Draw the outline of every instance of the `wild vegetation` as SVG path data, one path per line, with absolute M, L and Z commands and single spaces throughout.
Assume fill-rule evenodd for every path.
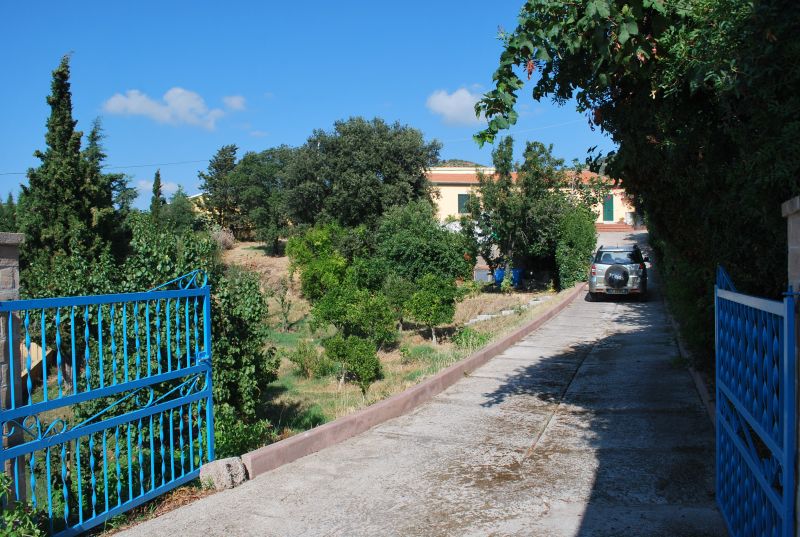
M 521 9 L 517 29 L 501 35 L 505 46 L 494 76 L 495 86 L 475 107 L 489 119 L 488 128 L 475 136 L 480 143 L 492 142 L 500 131 L 517 122 L 516 104 L 525 79 L 532 80 L 532 98 L 564 103 L 572 97 L 597 127 L 611 136 L 619 150 L 607 155 L 595 155 L 590 161 L 620 181 L 647 217 L 652 243 L 659 253 L 659 267 L 678 318 L 702 356 L 713 356 L 713 284 L 716 265 L 724 265 L 742 291 L 778 298 L 786 288 L 786 225 L 780 213 L 780 204 L 800 192 L 800 154 L 794 149 L 800 128 L 800 98 L 796 90 L 800 77 L 799 12 L 792 0 L 694 0 L 686 2 L 655 0 L 584 0 L 576 2 L 529 0 Z

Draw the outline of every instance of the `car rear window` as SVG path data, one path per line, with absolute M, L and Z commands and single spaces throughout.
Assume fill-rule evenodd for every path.
M 596 252 L 595 263 L 608 264 L 637 264 L 643 262 L 642 256 L 640 250 L 626 251 L 601 251 Z

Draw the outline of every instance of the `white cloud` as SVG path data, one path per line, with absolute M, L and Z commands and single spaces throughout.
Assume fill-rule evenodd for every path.
M 148 196 L 152 194 L 153 182 L 152 180 L 137 180 L 137 188 L 140 196 Z M 178 190 L 179 184 L 172 182 L 162 182 L 161 189 L 163 196 L 168 197 L 173 194 Z
M 176 124 L 184 124 L 202 127 L 213 131 L 217 120 L 226 114 L 222 109 L 209 109 L 204 100 L 199 94 L 179 87 L 173 87 L 166 92 L 160 101 L 155 100 L 138 90 L 127 90 L 124 95 L 119 93 L 115 94 L 104 103 L 103 108 L 107 113 L 122 115 L 142 115 L 161 123 Z
M 428 98 L 425 105 L 435 114 L 440 115 L 446 124 L 461 125 L 472 125 L 481 123 L 482 117 L 476 117 L 474 109 L 475 104 L 481 97 L 480 93 L 471 91 L 463 87 L 449 94 L 446 90 L 438 90 L 433 92 Z
M 253 130 L 249 132 L 250 135 L 254 137 L 264 137 L 270 134 L 266 131 L 260 130 Z
M 238 95 L 234 95 L 230 96 L 224 96 L 222 99 L 225 106 L 227 109 L 235 111 L 240 111 L 244 110 L 246 106 L 246 101 L 244 96 Z

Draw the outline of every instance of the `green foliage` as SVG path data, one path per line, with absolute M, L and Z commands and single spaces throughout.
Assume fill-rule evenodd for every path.
M 370 340 L 378 347 L 388 345 L 396 341 L 397 333 L 395 324 L 396 318 L 391 306 L 386 297 L 379 293 L 373 293 L 366 289 L 359 288 L 348 283 L 330 289 L 313 307 L 312 312 L 315 324 L 332 324 L 346 337 L 351 335 Z
M 286 203 L 289 219 L 296 224 L 315 224 L 321 222 L 337 222 L 343 226 L 351 227 L 363 224 L 373 227 L 380 216 L 389 208 L 419 199 L 429 199 L 430 193 L 425 171 L 437 161 L 440 144 L 436 142 L 425 143 L 421 131 L 396 123 L 390 125 L 377 118 L 369 121 L 362 118 L 352 118 L 345 121 L 337 121 L 332 132 L 316 130 L 304 145 L 298 149 L 286 174 Z
M 212 329 L 214 337 L 213 362 L 213 389 L 215 405 L 221 408 L 228 406 L 233 409 L 241 421 L 252 422 L 257 419 L 257 410 L 262 389 L 277 376 L 278 359 L 274 348 L 268 346 L 268 334 L 266 320 L 268 311 L 266 297 L 261 291 L 259 277 L 253 273 L 231 269 L 215 286 L 212 307 L 216 314 L 212 315 Z
M 198 176 L 201 182 L 200 187 L 203 193 L 203 206 L 211 215 L 214 222 L 221 227 L 231 229 L 238 213 L 236 195 L 231 176 L 236 166 L 236 154 L 238 150 L 236 145 L 224 145 L 217 151 L 210 161 L 206 172 L 200 172 Z
M 460 349 L 470 351 L 470 352 L 478 349 L 484 346 L 489 342 L 491 338 L 490 334 L 479 332 L 470 327 L 463 327 L 458 329 L 452 337 L 452 341 L 455 346 Z
M 376 250 L 379 257 L 397 274 L 410 280 L 415 280 L 428 273 L 450 278 L 470 278 L 474 264 L 474 257 L 470 255 L 469 241 L 464 235 L 451 232 L 441 226 L 436 219 L 434 209 L 429 201 L 422 200 L 391 208 L 380 219 L 376 240 Z
M 127 191 L 124 178 L 119 175 L 102 173 L 102 164 L 105 157 L 101 147 L 102 133 L 99 121 L 95 121 L 88 137 L 86 149 L 81 150 L 82 132 L 75 130 L 77 122 L 72 117 L 69 58 L 65 56 L 53 74 L 50 95 L 46 98 L 51 110 L 45 137 L 47 150 L 34 152 L 41 165 L 28 171 L 28 184 L 22 186 L 18 216 L 20 230 L 27 236 L 21 251 L 23 267 L 35 264 L 39 276 L 55 269 L 49 263 L 60 263 L 60 259 L 78 256 L 95 259 L 109 252 L 117 258 L 125 254 L 126 234 L 124 212 L 128 208 L 114 204 L 122 199 L 116 195 Z M 23 274 L 24 287 L 37 288 L 52 287 L 54 279 L 47 284 L 33 281 Z M 65 294 L 60 288 L 55 294 Z
M 344 233 L 338 226 L 328 225 L 308 229 L 304 233 L 291 237 L 287 244 L 287 255 L 291 258 L 292 268 L 300 270 L 301 290 L 306 298 L 313 302 L 320 299 L 327 291 L 336 287 L 344 280 L 347 264 L 346 259 L 336 250 L 336 243 Z
M 587 277 L 587 261 L 593 253 L 597 243 L 597 236 L 594 213 L 584 206 L 577 205 L 568 209 L 562 214 L 558 229 L 558 239 L 555 252 L 555 258 L 559 280 L 559 288 L 564 289 L 570 287 L 581 281 L 585 281 Z
M 372 341 L 351 335 L 344 338 L 341 334 L 337 334 L 324 342 L 325 351 L 329 359 L 342 365 L 343 376 L 346 378 L 351 377 L 360 387 L 363 395 L 365 395 L 370 385 L 382 377 L 382 368 Z
M 383 284 L 382 293 L 386 298 L 397 320 L 402 323 L 406 308 L 406 305 L 417 288 L 412 281 L 399 275 L 394 272 L 390 272 L 386 277 Z
M 430 274 L 425 274 L 417 283 L 418 290 L 413 294 L 406 305 L 407 311 L 410 317 L 430 328 L 433 342 L 437 342 L 435 327 L 444 324 L 452 322 L 455 312 L 456 301 L 459 295 L 458 290 L 453 280 Z
M 214 434 L 216 455 L 217 459 L 240 455 L 266 445 L 275 439 L 276 433 L 268 420 L 261 419 L 251 420 L 242 420 L 231 406 L 223 405 L 215 408 Z
M 45 529 L 47 521 L 46 513 L 36 511 L 30 503 L 15 502 L 9 505 L 10 498 L 8 492 L 11 486 L 11 479 L 4 474 L 0 474 L 0 504 L 4 506 L 0 514 L 0 537 L 45 537 L 48 533 Z
M 324 376 L 329 372 L 330 368 L 325 362 L 324 358 L 313 343 L 307 340 L 303 340 L 293 349 L 286 354 L 287 359 L 296 365 L 302 376 L 307 378 Z
M 197 216 L 194 209 L 193 204 L 181 186 L 179 186 L 177 190 L 170 199 L 168 204 L 160 208 L 162 218 L 165 223 L 167 228 L 177 235 L 181 235 L 191 231 L 196 230 L 200 227 Z
M 785 288 L 785 272 L 775 268 L 786 266 L 786 228 L 778 207 L 784 201 L 800 193 L 800 153 L 791 150 L 800 134 L 800 94 L 792 90 L 800 85 L 800 41 L 796 40 L 800 18 L 792 0 L 663 2 L 648 0 L 562 2 L 533 0 L 526 3 L 514 32 L 503 35 L 504 47 L 494 79 L 496 84 L 475 107 L 489 118 L 489 127 L 477 136 L 481 142 L 492 141 L 499 131 L 515 123 L 517 94 L 523 83 L 516 69 L 522 66 L 537 74 L 532 91 L 534 99 L 550 98 L 561 104 L 574 97 L 579 111 L 591 114 L 592 120 L 618 145 L 618 152 L 605 156 L 606 172 L 619 180 L 647 216 L 651 239 L 662 245 L 661 272 L 667 287 L 689 285 L 677 297 L 685 326 L 712 332 L 712 290 L 716 264 L 725 265 L 742 291 L 778 297 Z
M 0 230 L 8 232 L 17 232 L 18 228 L 17 219 L 17 206 L 11 193 L 9 193 L 6 203 L 0 202 Z
M 152 188 L 152 193 L 150 205 L 150 214 L 152 221 L 158 225 L 161 225 L 161 215 L 162 207 L 166 204 L 166 200 L 162 194 L 162 186 L 160 170 L 159 168 L 155 173 Z
M 435 348 L 428 345 L 422 345 L 410 346 L 404 345 L 400 347 L 401 358 L 401 363 L 406 364 L 420 362 L 430 362 L 433 356 L 438 352 Z

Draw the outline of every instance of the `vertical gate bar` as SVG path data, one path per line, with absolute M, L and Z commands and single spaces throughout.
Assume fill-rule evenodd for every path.
M 84 309 L 84 329 L 85 347 L 84 351 L 86 387 L 86 391 L 91 391 L 90 372 L 90 356 L 89 343 L 90 339 L 89 318 L 89 307 L 87 304 Z
M 146 345 L 147 367 L 147 377 L 151 376 L 152 367 L 151 366 L 151 344 L 150 340 L 151 336 L 150 321 L 150 301 L 145 301 L 145 315 L 146 337 Z
M 191 352 L 191 345 L 190 340 L 191 332 L 190 327 L 189 304 L 189 299 L 187 296 L 184 300 L 185 320 L 185 341 L 186 351 L 186 368 L 191 367 L 191 360 L 190 356 Z
M 46 319 L 46 313 L 44 308 L 41 308 L 41 358 L 43 385 L 43 401 L 48 401 L 47 371 L 46 354 L 46 329 L 45 325 Z
M 46 489 L 48 513 L 48 522 L 51 535 L 52 533 L 52 494 L 51 483 L 52 479 L 51 468 L 51 448 L 47 447 L 45 450 L 46 476 Z
M 78 394 L 77 383 L 76 343 L 75 338 L 75 306 L 72 306 L 70 312 L 70 325 L 71 347 L 72 355 L 71 353 L 72 371 L 72 395 Z
M 156 486 L 155 479 L 155 460 L 153 423 L 153 414 L 149 418 L 149 443 L 150 451 L 149 455 L 150 461 L 150 476 L 151 486 L 150 491 L 154 490 Z
M 175 480 L 175 465 L 174 442 L 173 433 L 174 429 L 173 424 L 173 409 L 170 409 L 169 414 L 169 426 L 170 448 L 171 467 L 170 476 L 170 481 Z
M 81 457 L 80 456 L 80 442 L 81 436 L 75 439 L 76 462 L 77 478 L 77 502 L 78 520 L 79 524 L 83 524 L 83 505 L 82 482 Z
M 128 473 L 128 501 L 131 501 L 133 498 L 133 465 L 131 443 L 131 429 L 132 423 L 128 422 L 126 427 L 127 447 Z
M 15 410 L 16 404 L 15 388 L 16 384 L 15 365 L 14 345 L 13 312 L 9 311 L 7 315 L 8 323 L 7 331 L 8 337 L 9 363 L 9 368 L 10 404 L 10 408 Z M 15 498 L 16 499 L 20 498 L 19 497 L 18 493 Z M 15 471 L 17 466 L 15 462 Z
M 122 304 L 123 308 L 122 314 L 123 332 L 123 352 L 124 376 L 126 383 L 130 377 L 129 372 L 128 347 L 127 322 L 127 304 L 123 302 Z
M 120 456 L 119 433 L 119 424 L 115 428 L 115 468 L 117 484 L 116 483 L 117 501 L 117 506 L 120 506 L 122 502 L 122 486 Z
M 138 453 L 139 477 L 140 491 L 140 495 L 144 495 L 145 492 L 144 487 L 144 464 L 143 460 L 142 439 L 142 420 L 139 418 L 137 428 L 137 434 L 138 442 L 137 440 Z
M 30 478 L 30 482 L 32 502 L 34 509 L 38 506 L 38 502 L 36 492 L 36 487 L 35 464 L 35 451 L 31 451 L 30 456 L 29 462 Z
M 97 319 L 98 325 L 97 329 L 98 333 L 98 365 L 99 383 L 99 387 L 102 388 L 105 386 L 104 371 L 103 344 L 103 335 L 102 322 L 103 318 L 102 313 L 102 305 L 98 303 L 98 314 Z
M 193 302 L 193 312 L 194 316 L 193 321 L 194 336 L 195 346 L 195 366 L 199 358 L 199 340 L 198 317 L 197 310 L 198 298 L 199 297 L 195 296 Z
M 184 427 L 183 412 L 183 405 L 178 406 L 179 430 L 179 436 L 180 454 L 181 476 L 185 475 L 184 456 L 184 444 L 183 431 Z
M 175 349 L 176 365 L 176 369 L 181 369 L 181 351 L 180 346 L 181 342 L 180 321 L 180 299 L 176 297 L 175 302 Z
M 206 401 L 206 419 L 207 441 L 207 455 L 209 463 L 215 459 L 214 434 L 214 423 L 211 391 L 212 393 L 212 377 L 210 364 L 213 364 L 212 355 L 211 326 L 210 295 L 210 289 L 206 286 L 204 289 L 203 306 L 204 332 L 204 348 L 209 367 L 206 372 L 206 388 L 209 394 Z
M 60 322 L 60 307 L 57 307 L 55 317 L 55 342 L 56 348 L 57 370 L 58 398 L 63 397 L 63 386 L 62 363 L 61 343 Z
M 719 318 L 719 298 L 718 296 L 719 284 L 718 280 L 714 288 L 714 310 L 715 318 L 714 322 L 715 344 L 715 375 L 716 379 L 715 386 L 715 441 L 715 491 L 718 504 L 721 499 L 721 475 L 720 444 L 722 432 L 720 422 L 721 418 L 720 414 L 721 410 L 720 389 L 719 390 L 720 377 Z
M 65 527 L 69 527 L 69 508 L 67 482 L 67 453 L 66 446 L 67 442 L 63 442 L 61 452 L 61 470 L 62 490 L 62 494 L 64 505 L 64 517 Z
M 91 478 L 90 477 L 92 493 L 91 495 L 92 509 L 92 518 L 96 516 L 97 512 L 96 513 L 97 494 L 96 496 L 97 487 L 96 483 L 95 466 L 96 462 L 94 452 L 94 433 L 89 435 L 90 468 Z
M 104 491 L 105 509 L 106 513 L 109 509 L 108 477 L 107 450 L 107 442 L 106 435 L 107 429 L 102 429 L 102 448 Z
M 166 324 L 167 354 L 167 370 L 168 372 L 172 370 L 171 361 L 172 363 L 171 354 L 171 333 L 170 310 L 170 299 L 167 299 L 165 308 Z
M 136 362 L 136 378 L 137 380 L 141 378 L 141 348 L 139 324 L 139 303 L 135 302 L 133 307 L 134 321 L 135 352 Z
M 30 317 L 29 310 L 25 310 L 24 324 L 26 353 L 26 370 L 27 368 L 26 384 L 28 395 L 28 405 L 32 405 L 32 367 L 31 344 L 30 332 L 29 331 Z
M 784 529 L 784 537 L 793 537 L 795 533 L 795 476 L 796 438 L 796 371 L 795 367 L 796 352 L 795 329 L 795 302 L 791 285 L 788 294 L 784 299 L 784 361 L 783 366 L 784 402 L 783 458 L 781 462 L 783 471 Z
M 189 460 L 190 472 L 194 471 L 194 437 L 193 433 L 192 416 L 193 406 L 190 402 L 187 406 L 187 411 L 188 429 L 189 441 L 188 445 L 189 449 Z
M 110 340 L 111 338 L 110 348 L 112 360 L 112 385 L 117 385 L 117 374 L 118 370 L 117 359 L 116 331 L 116 324 L 115 320 L 116 314 L 116 305 L 112 303 L 110 307 L 110 315 L 111 319 L 110 324 Z
M 159 418 L 159 440 L 161 463 L 161 485 L 164 486 L 165 482 L 166 468 L 165 463 L 164 440 L 164 414 L 165 413 L 161 412 Z
M 198 465 L 201 466 L 203 465 L 203 446 L 202 423 L 202 414 L 201 407 L 202 399 L 197 401 L 197 415 L 198 413 L 197 422 L 198 432 L 197 436 L 198 440 Z
M 161 321 L 160 316 L 161 300 L 157 300 L 156 303 L 156 352 L 158 367 L 158 374 L 162 374 L 161 353 Z

